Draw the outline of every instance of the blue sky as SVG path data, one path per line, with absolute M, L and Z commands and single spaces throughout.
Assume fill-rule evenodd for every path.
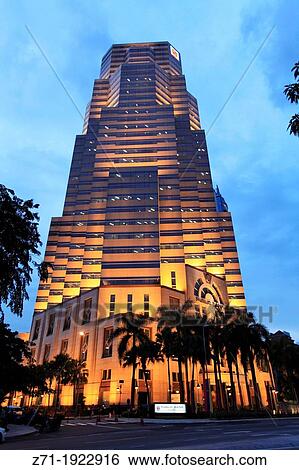
M 292 80 L 290 69 L 299 58 L 298 41 L 299 10 L 296 0 L 254 0 L 169 1 L 69 0 L 35 1 L 1 1 L 0 56 L 0 146 L 1 152 L 0 181 L 24 198 L 33 197 L 40 205 L 40 230 L 43 242 L 47 239 L 50 217 L 61 215 L 75 135 L 81 132 L 83 121 L 26 30 L 25 25 L 31 30 L 80 110 L 84 115 L 85 106 L 90 97 L 94 79 L 98 76 L 101 58 L 112 43 L 167 40 L 180 51 L 189 90 L 198 100 L 203 128 L 208 129 L 263 41 L 274 26 L 274 30 L 208 134 L 207 138 L 214 183 L 219 185 L 233 216 L 248 306 L 261 305 L 266 312 L 273 305 L 276 310 L 272 323 L 263 320 L 270 330 L 281 329 L 289 331 L 299 341 L 299 307 L 296 301 L 299 277 L 298 216 L 299 195 L 298 186 L 299 169 L 298 160 L 299 140 L 285 132 L 289 117 L 297 109 L 287 103 L 282 92 L 284 85 Z M 26 303 L 22 320 L 9 315 L 7 319 L 14 328 L 24 331 L 29 330 L 37 286 L 36 275 L 29 291 L 31 300 Z

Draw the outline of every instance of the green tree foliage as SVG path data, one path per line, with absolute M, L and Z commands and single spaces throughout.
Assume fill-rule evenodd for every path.
M 17 332 L 12 332 L 8 325 L 3 322 L 0 322 L 0 355 L 1 359 L 0 364 L 0 403 L 4 401 L 8 394 L 16 390 L 23 388 L 27 381 L 26 376 L 26 372 L 27 370 L 23 364 L 24 357 L 25 358 L 29 359 L 30 355 L 29 349 L 24 341 L 17 337 Z
M 1 359 L 0 364 L 0 404 L 14 391 L 19 391 L 32 396 L 38 396 L 47 391 L 46 381 L 48 376 L 43 365 L 36 365 L 31 362 L 31 354 L 29 349 L 27 343 L 17 336 L 17 332 L 12 332 L 8 325 L 0 321 L 0 355 Z
M 278 399 L 281 401 L 294 401 L 298 402 L 299 394 L 299 345 L 294 343 L 291 337 L 282 332 L 278 332 L 275 334 L 271 334 L 269 344 L 269 354 L 278 390 Z
M 37 212 L 38 204 L 35 204 L 32 199 L 24 200 L 18 198 L 12 190 L 0 184 L 0 270 L 1 274 L 0 281 L 0 314 L 3 320 L 4 315 L 3 308 L 5 306 L 9 308 L 14 314 L 21 316 L 23 308 L 24 301 L 29 298 L 27 288 L 31 281 L 33 269 L 37 267 L 42 280 L 47 280 L 49 263 L 39 263 L 34 259 L 41 255 L 39 249 L 41 245 L 40 236 L 38 230 L 39 217 Z
M 294 83 L 286 85 L 284 88 L 284 93 L 288 101 L 292 103 L 298 104 L 299 100 L 299 62 L 296 62 L 291 71 L 293 72 L 295 81 Z M 288 129 L 290 133 L 296 136 L 299 136 L 299 113 L 295 113 L 291 118 L 289 122 Z

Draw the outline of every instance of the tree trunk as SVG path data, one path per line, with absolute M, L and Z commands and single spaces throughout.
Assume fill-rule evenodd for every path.
M 251 396 L 250 389 L 248 381 L 247 367 L 246 367 L 243 365 L 244 374 L 246 387 L 247 394 L 249 407 L 252 409 L 252 401 Z
M 59 376 L 57 383 L 57 394 L 55 406 L 55 411 L 57 411 L 60 407 L 60 391 L 61 381 L 61 377 Z
M 204 411 L 208 412 L 207 392 L 206 379 L 206 364 L 200 366 L 202 366 L 203 387 L 203 391 L 204 407 Z
M 135 360 L 132 366 L 132 371 L 131 388 L 131 407 L 133 410 L 135 403 L 135 378 L 136 364 L 136 360 Z
M 147 403 L 149 407 L 150 404 L 150 393 L 148 381 L 146 371 L 146 367 L 143 367 L 143 373 L 145 381 L 147 396 Z
M 220 393 L 221 407 L 223 408 L 227 408 L 227 403 L 226 396 L 224 396 L 224 389 L 222 380 L 221 369 L 220 358 L 218 353 L 217 358 L 217 366 L 219 382 Z
M 182 363 L 180 358 L 178 358 L 178 376 L 179 380 L 180 396 L 180 401 L 181 403 L 185 403 L 185 393 L 183 380 L 182 367 Z
M 192 360 L 192 364 L 191 381 L 191 403 L 192 411 L 194 414 L 196 410 L 195 401 L 195 382 L 194 378 L 195 372 L 195 362 L 196 361 Z
M 218 377 L 217 368 L 217 364 L 215 355 L 214 354 L 213 361 L 214 373 L 216 392 L 216 402 L 217 410 L 220 410 L 221 408 L 221 403 L 220 390 Z
M 235 412 L 236 408 L 237 410 L 236 394 L 234 379 L 232 367 L 232 361 L 227 358 L 227 362 L 229 370 L 230 380 L 231 387 L 232 401 L 232 408 Z
M 78 392 L 77 394 L 78 390 L 78 382 L 76 381 L 74 381 L 73 386 L 73 408 L 76 409 L 77 409 L 77 398 Z
M 244 403 L 243 399 L 242 390 L 240 382 L 240 378 L 238 362 L 238 358 L 236 358 L 235 366 L 236 370 L 237 379 L 238 385 L 238 387 L 240 399 L 241 408 L 244 408 Z
M 261 406 L 260 397 L 258 386 L 256 378 L 255 368 L 253 354 L 251 351 L 249 355 L 249 360 L 252 378 L 254 389 L 255 403 L 257 411 L 259 411 L 261 410 Z
M 170 359 L 171 358 L 167 357 L 167 363 L 168 379 L 168 400 L 170 404 L 171 401 L 171 378 L 170 363 Z
M 185 369 L 185 374 L 186 386 L 187 402 L 189 406 L 190 404 L 190 389 L 189 376 L 188 363 L 188 359 L 185 359 L 184 363 Z

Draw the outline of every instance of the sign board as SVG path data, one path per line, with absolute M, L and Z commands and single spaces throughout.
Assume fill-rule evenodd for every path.
M 181 403 L 156 403 L 154 409 L 155 413 L 166 414 L 182 414 L 186 413 L 186 405 Z
M 180 59 L 179 52 L 172 46 L 170 46 L 170 51 L 172 56 L 176 58 L 175 59 L 179 61 Z

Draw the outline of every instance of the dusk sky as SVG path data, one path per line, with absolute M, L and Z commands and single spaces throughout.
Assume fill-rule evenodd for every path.
M 0 114 L 1 182 L 15 191 L 20 198 L 33 198 L 40 206 L 40 233 L 45 247 L 51 216 L 61 216 L 75 136 L 82 131 L 82 115 L 91 96 L 93 81 L 99 74 L 101 58 L 113 43 L 156 41 L 169 41 L 180 52 L 188 89 L 198 100 L 203 128 L 208 131 L 207 140 L 214 184 L 218 184 L 232 214 L 248 306 L 261 306 L 266 313 L 271 305 L 275 308 L 273 322 L 261 319 L 272 332 L 278 329 L 289 331 L 295 340 L 299 341 L 299 307 L 296 301 L 299 279 L 298 215 L 299 197 L 299 139 L 288 134 L 286 128 L 291 115 L 299 112 L 295 105 L 289 105 L 283 94 L 283 87 L 293 79 L 290 69 L 299 58 L 299 10 L 297 0 L 229 0 L 225 1 L 181 0 L 138 1 L 98 0 L 0 1 L 1 26 L 0 31 Z M 29 290 L 31 300 L 25 304 L 23 316 L 20 320 L 9 313 L 5 317 L 14 329 L 29 331 L 38 282 L 36 274 Z M 55 70 L 55 75 L 28 32 L 26 24 Z M 57 75 L 64 84 L 76 107 L 59 82 Z

